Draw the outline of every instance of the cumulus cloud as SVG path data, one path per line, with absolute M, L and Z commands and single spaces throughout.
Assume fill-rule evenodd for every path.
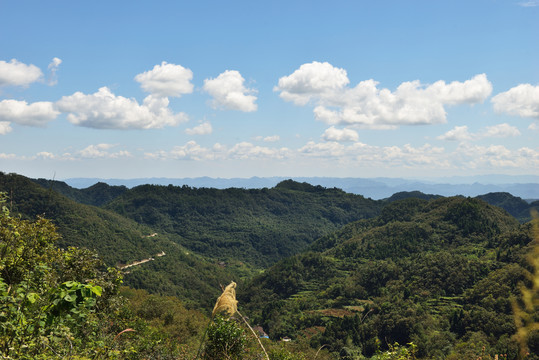
M 238 71 L 232 70 L 226 70 L 216 78 L 212 79 L 205 79 L 203 89 L 214 98 L 211 103 L 214 108 L 221 108 L 246 112 L 252 112 L 257 110 L 257 104 L 255 104 L 257 97 L 252 95 L 256 90 L 244 87 L 244 79 Z
M 537 123 L 533 123 L 529 125 L 528 128 L 530 130 L 534 131 L 539 130 L 539 125 Z
M 43 152 L 39 152 L 36 154 L 36 158 L 47 160 L 51 160 L 58 159 L 59 157 L 50 152 L 42 151 Z
M 179 113 L 175 114 L 168 108 L 169 102 L 168 98 L 149 95 L 144 99 L 141 105 L 135 99 L 131 99 L 115 95 L 107 87 L 103 87 L 93 94 L 85 94 L 81 92 L 77 92 L 72 95 L 62 97 L 56 104 L 58 109 L 63 112 L 68 114 L 67 119 L 72 123 L 79 126 L 101 129 L 154 129 L 162 128 L 166 126 L 175 126 L 187 120 L 187 115 L 183 113 Z
M 314 61 L 315 62 L 301 65 L 299 69 L 295 71 L 289 76 L 280 77 L 278 84 L 273 90 L 281 92 L 280 97 L 287 101 L 291 101 L 298 105 L 305 105 L 311 100 L 315 100 L 321 97 L 330 96 L 335 92 L 344 89 L 349 82 L 346 70 L 334 67 L 327 62 L 322 63 Z
M 110 152 L 109 150 L 117 146 L 113 144 L 107 144 L 103 143 L 101 144 L 91 145 L 79 151 L 77 154 L 79 157 L 88 159 L 89 158 L 114 158 L 112 159 L 123 157 L 131 157 L 131 154 L 127 151 L 123 150 L 115 152 Z
M 498 94 L 492 98 L 492 101 L 495 111 L 502 113 L 524 117 L 539 119 L 539 86 L 533 86 L 530 84 L 521 84 L 505 92 Z
M 348 87 L 349 81 L 345 70 L 334 67 L 328 63 L 313 62 L 302 66 L 291 75 L 280 78 L 278 85 L 273 89 L 280 92 L 280 97 L 297 105 L 313 104 L 315 118 L 331 125 L 350 125 L 378 129 L 383 128 L 387 129 L 401 125 L 446 123 L 446 112 L 444 106 L 449 105 L 478 103 L 483 101 L 492 93 L 492 86 L 485 74 L 479 74 L 468 80 L 463 82 L 454 81 L 449 84 L 441 80 L 429 85 L 423 85 L 418 81 L 404 82 L 393 92 L 387 89 L 378 89 L 378 82 L 371 80 L 362 81 L 354 87 Z
M 119 145 L 109 144 L 96 144 L 94 145 L 90 145 L 83 149 L 72 152 L 66 152 L 58 154 L 48 151 L 41 151 L 31 156 L 20 156 L 13 154 L 4 154 L 4 159 L 12 159 L 29 161 L 36 160 L 72 161 L 82 161 L 92 159 L 116 159 L 130 157 L 134 156 L 130 152 L 123 150 L 113 151 L 111 150 Z M 2 154 L 0 152 L 0 159 L 2 158 Z
M 48 66 L 48 70 L 50 71 L 50 76 L 48 82 L 49 85 L 54 85 L 58 82 L 57 81 L 56 73 L 59 67 L 59 66 L 62 62 L 62 60 L 56 57 L 54 57 L 51 62 Z
M 276 142 L 280 140 L 280 136 L 278 135 L 274 135 L 270 136 L 267 136 L 262 139 L 265 142 Z
M 204 135 L 211 134 L 213 129 L 211 125 L 208 121 L 197 126 L 185 130 L 185 133 L 189 135 Z
M 174 147 L 171 151 L 159 151 L 151 153 L 145 153 L 145 159 L 156 159 L 165 160 L 169 159 L 182 160 L 214 160 L 220 157 L 221 149 L 219 144 L 213 149 L 206 148 L 201 146 L 194 141 L 188 141 L 185 145 L 179 146 Z
M 502 145 L 474 146 L 463 143 L 458 148 L 455 155 L 460 165 L 471 169 L 486 168 L 537 168 L 539 165 L 539 151 L 525 147 L 514 150 L 509 149 Z
M 248 142 L 242 142 L 233 146 L 227 153 L 228 157 L 235 159 L 240 159 L 244 160 L 246 159 L 261 158 L 282 159 L 288 156 L 289 149 L 285 148 L 273 148 L 258 146 Z
M 0 153 L 0 159 L 7 160 L 12 160 L 17 159 L 17 155 L 16 155 L 12 153 L 9 154 L 5 153 Z
M 274 135 L 270 136 L 265 136 L 267 137 L 261 136 L 257 136 L 253 138 L 255 141 L 272 142 L 276 142 L 280 140 L 280 136 L 278 135 Z
M 51 102 L 37 102 L 29 104 L 25 101 L 21 101 L 8 99 L 0 101 L 0 121 L 5 122 L 13 122 L 21 125 L 42 127 L 48 122 L 56 118 L 59 114 Z
M 359 141 L 359 136 L 357 132 L 351 129 L 338 129 L 332 126 L 326 130 L 322 136 L 323 139 L 327 141 L 346 142 L 355 142 Z
M 164 61 L 159 65 L 155 65 L 153 69 L 137 75 L 135 76 L 135 80 L 140 83 L 143 90 L 157 96 L 168 97 L 179 97 L 184 94 L 188 94 L 193 92 L 193 85 L 191 82 L 193 75 L 192 71 L 180 65 L 170 64 Z
M 319 143 L 311 141 L 304 146 L 297 150 L 299 154 L 308 157 L 313 157 L 329 161 L 337 161 L 341 163 L 352 164 L 370 167 L 381 167 L 386 168 L 394 166 L 412 167 L 415 166 L 427 166 L 435 168 L 445 168 L 449 167 L 449 163 L 444 155 L 444 148 L 440 147 L 435 147 L 429 144 L 418 147 L 414 147 L 408 144 L 402 147 L 394 146 L 383 147 L 370 145 L 359 142 L 347 145 L 334 141 Z
M 0 135 L 4 135 L 12 131 L 12 129 L 10 125 L 10 122 L 6 121 L 0 121 Z
M 455 141 L 464 141 L 471 140 L 475 137 L 470 133 L 469 134 L 468 127 L 466 126 L 456 126 L 454 129 L 450 130 L 444 134 L 436 138 L 440 140 Z
M 436 138 L 440 140 L 455 141 L 464 141 L 475 140 L 485 138 L 502 138 L 513 137 L 521 135 L 521 133 L 517 128 L 506 123 L 496 125 L 492 126 L 489 126 L 481 130 L 476 133 L 470 133 L 467 126 L 458 126 L 442 135 Z
M 311 141 L 304 146 L 298 149 L 298 155 L 310 158 L 316 158 L 319 162 L 338 163 L 342 166 L 349 166 L 369 168 L 413 168 L 424 167 L 430 169 L 447 169 L 451 167 L 451 163 L 450 158 L 443 147 L 436 147 L 429 144 L 425 144 L 421 146 L 415 147 L 409 144 L 402 146 L 374 146 L 359 142 L 355 142 L 349 145 L 333 141 L 323 142 L 319 143 Z
M 243 160 L 252 159 L 282 159 L 290 155 L 290 150 L 286 148 L 274 148 L 258 146 L 248 142 L 241 142 L 230 147 L 217 143 L 211 148 L 204 147 L 198 144 L 194 141 L 189 141 L 184 145 L 175 147 L 170 151 L 160 151 L 152 153 L 145 153 L 146 159 L 160 159 L 164 160 L 168 159 L 187 160 L 222 160 L 239 159 Z
M 496 125 L 487 127 L 486 126 L 485 132 L 480 135 L 483 137 L 491 137 L 502 138 L 513 137 L 521 135 L 521 132 L 517 128 L 506 123 Z
M 0 86 L 27 86 L 32 83 L 38 81 L 42 78 L 43 74 L 41 70 L 36 66 L 32 64 L 28 65 L 20 62 L 13 58 L 10 62 L 0 61 Z
M 318 143 L 310 140 L 306 145 L 298 149 L 298 153 L 311 157 L 332 158 L 338 158 L 342 159 L 346 157 L 355 156 L 358 154 L 368 152 L 373 153 L 370 146 L 359 142 L 349 146 L 336 142 L 328 142 Z

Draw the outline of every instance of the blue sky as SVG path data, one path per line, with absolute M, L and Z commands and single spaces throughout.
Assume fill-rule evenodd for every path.
M 273 1 L 269 2 L 241 1 L 14 1 L 0 0 L 0 170 L 29 176 L 62 179 L 76 177 L 127 178 L 154 177 L 249 177 L 253 176 L 422 177 L 498 174 L 539 174 L 539 1 Z

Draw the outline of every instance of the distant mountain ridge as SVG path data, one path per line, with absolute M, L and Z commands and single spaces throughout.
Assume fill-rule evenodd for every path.
M 428 194 L 435 194 L 445 196 L 455 196 L 459 195 L 472 197 L 494 192 L 506 192 L 526 200 L 539 199 L 539 176 L 532 175 L 515 177 L 503 175 L 493 175 L 491 176 L 469 177 L 451 177 L 447 178 L 422 180 L 418 179 L 388 178 L 347 178 L 325 177 L 262 177 L 240 178 L 214 178 L 208 177 L 186 178 L 149 178 L 125 179 L 75 178 L 65 179 L 64 182 L 75 188 L 86 188 L 100 182 L 113 186 L 125 186 L 129 188 L 144 184 L 181 186 L 185 185 L 200 188 L 212 188 L 223 189 L 233 187 L 251 189 L 272 188 L 280 182 L 289 179 L 330 188 L 336 187 L 350 193 L 357 194 L 374 199 L 385 199 L 396 193 L 404 191 L 418 191 Z
M 80 188 L 73 187 L 62 181 L 41 179 L 30 179 L 45 188 L 56 191 L 77 202 L 88 205 L 103 206 L 129 190 L 125 185 L 112 185 L 102 182 L 98 182 L 86 188 Z M 523 199 L 508 192 L 502 191 L 495 191 L 473 196 L 483 200 L 492 205 L 500 207 L 507 211 L 522 223 L 529 221 L 531 218 L 531 208 L 539 209 L 539 200 Z M 410 191 L 402 191 L 394 193 L 390 196 L 383 199 L 384 202 L 390 202 L 410 198 L 417 198 L 426 200 L 435 199 L 443 196 L 439 194 L 430 194 L 415 190 Z M 290 185 L 295 181 L 284 180 L 274 186 L 286 184 Z M 205 178 L 206 185 L 222 179 L 217 179 Z M 391 179 L 392 184 L 401 184 L 398 179 Z M 271 181 L 275 178 L 260 178 L 262 180 Z M 209 188 L 218 189 L 217 187 L 205 186 L 201 188 Z M 324 181 L 329 182 L 332 178 L 328 178 Z M 229 188 L 246 188 L 233 186 Z M 235 179 L 227 179 L 232 183 Z M 322 185 L 312 185 L 316 188 Z M 299 184 L 309 184 L 308 182 L 304 182 Z M 194 181 L 198 179 L 191 179 Z

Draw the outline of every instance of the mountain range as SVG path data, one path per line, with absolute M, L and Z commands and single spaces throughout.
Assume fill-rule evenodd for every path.
M 120 179 L 74 178 L 63 180 L 69 185 L 76 188 L 86 188 L 100 182 L 106 183 L 110 185 L 125 186 L 129 188 L 145 184 L 181 186 L 185 185 L 200 188 L 204 187 L 222 189 L 234 187 L 234 188 L 257 189 L 273 187 L 283 180 L 291 179 L 298 182 L 304 182 L 330 188 L 336 187 L 350 193 L 357 194 L 374 199 L 385 199 L 397 192 L 408 191 L 417 191 L 445 196 L 476 196 L 493 192 L 507 192 L 527 200 L 539 199 L 539 176 L 530 175 L 526 176 L 488 175 L 489 176 L 435 178 L 429 179 L 377 178 L 344 178 L 322 177 L 278 177 L 222 178 L 199 177 L 195 178 L 154 178 Z
M 400 191 L 378 200 L 331 187 L 285 179 L 270 187 L 251 188 L 235 187 L 224 188 L 145 184 L 131 187 L 98 182 L 84 188 L 78 188 L 61 181 L 30 179 L 20 175 L 0 173 L 0 192 L 7 193 L 9 212 L 30 220 L 40 215 L 52 220 L 61 236 L 58 245 L 84 247 L 95 251 L 108 265 L 123 268 L 125 285 L 155 294 L 177 296 L 187 307 L 210 311 L 222 285 L 234 279 L 238 284 L 238 299 L 243 311 L 273 339 L 291 338 L 301 347 L 326 348 L 335 359 L 374 359 L 381 350 L 400 349 L 403 343 L 421 359 L 475 359 L 481 354 L 509 354 L 508 359 L 517 359 L 519 346 L 513 335 L 516 331 L 512 310 L 520 304 L 522 285 L 529 285 L 534 269 L 526 260 L 534 246 L 531 213 L 539 208 L 539 201 L 527 201 L 508 192 L 492 192 L 474 196 L 446 196 L 418 191 Z M 526 343 L 532 352 L 539 352 L 539 333 L 532 333 Z M 394 188 L 404 184 L 392 178 Z M 539 318 L 536 310 L 530 318 Z

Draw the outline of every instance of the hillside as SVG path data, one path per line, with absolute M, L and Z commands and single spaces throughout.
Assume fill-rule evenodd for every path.
M 62 247 L 75 245 L 95 250 L 111 265 L 139 264 L 125 269 L 125 284 L 157 294 L 178 296 L 189 308 L 211 308 L 221 285 L 237 279 L 240 309 L 275 340 L 290 336 L 299 347 L 311 346 L 311 353 L 322 347 L 343 359 L 369 357 L 395 344 L 415 344 L 418 358 L 439 359 L 476 359 L 485 350 L 487 354 L 509 354 L 508 358 L 515 359 L 518 347 L 515 341 L 511 297 L 520 297 L 519 284 L 527 281 L 529 267 L 524 259 L 531 237 L 530 224 L 520 224 L 511 214 L 522 215 L 533 206 L 507 193 L 490 193 L 478 198 L 451 197 L 447 198 L 415 192 L 402 192 L 382 201 L 376 201 L 335 189 L 287 180 L 270 189 L 216 189 L 147 185 L 130 189 L 98 183 L 87 189 L 75 189 L 61 182 L 28 179 L 20 175 L 0 173 L 0 191 L 8 192 L 10 212 L 29 219 L 41 214 L 54 222 L 62 236 L 58 244 Z M 539 336 L 533 335 L 529 342 L 530 349 L 539 352 Z
M 333 234 L 322 237 L 310 246 L 311 251 L 281 261 L 251 281 L 239 299 L 255 322 L 260 323 L 272 338 L 287 336 L 316 348 L 326 344 L 329 349 L 343 357 L 373 356 L 377 348 L 386 348 L 395 342 L 402 344 L 413 342 L 418 348 L 418 357 L 433 359 L 466 359 L 479 357 L 483 345 L 490 354 L 508 353 L 512 359 L 516 357 L 518 347 L 511 335 L 515 333 L 510 297 L 520 295 L 517 284 L 526 278 L 525 262 L 522 256 L 531 240 L 530 224 L 521 225 L 504 211 L 477 199 L 454 197 L 430 200 L 407 199 L 394 202 L 385 207 L 378 217 L 349 224 Z M 538 349 L 539 342 L 534 338 L 530 346 Z
M 491 204 L 502 208 L 523 223 L 531 220 L 531 209 L 539 210 L 539 200 L 529 203 L 519 197 L 514 196 L 509 193 L 505 192 L 499 192 L 495 193 L 490 193 L 478 196 L 476 197 Z
M 58 242 L 58 247 L 78 246 L 96 251 L 109 266 L 127 264 L 143 259 L 154 258 L 155 260 L 129 269 L 125 277 L 126 284 L 138 288 L 143 288 L 155 293 L 178 296 L 196 307 L 202 306 L 209 307 L 213 305 L 211 299 L 219 293 L 219 284 L 229 282 L 233 275 L 214 262 L 189 252 L 166 236 L 147 226 L 126 218 L 109 210 L 77 203 L 69 199 L 53 190 L 44 188 L 28 178 L 19 175 L 0 173 L 0 191 L 8 193 L 10 211 L 14 214 L 20 214 L 23 218 L 32 219 L 39 215 L 51 220 L 56 225 L 61 236 Z M 155 258 L 156 254 L 165 252 L 166 256 Z
M 332 232 L 351 222 L 376 216 L 384 203 L 348 193 L 336 188 L 330 189 L 289 180 L 279 183 L 276 187 L 269 189 L 218 189 L 147 185 L 139 186 L 127 191 L 109 203 L 105 207 L 142 224 L 150 226 L 160 233 L 166 234 L 183 246 L 198 253 L 226 262 L 238 260 L 259 268 L 265 267 L 281 259 L 303 250 L 317 238 Z
M 127 187 L 123 186 L 111 186 L 103 182 L 98 182 L 84 189 L 78 189 L 70 186 L 66 183 L 61 181 L 49 180 L 41 178 L 39 179 L 31 179 L 35 182 L 45 188 L 53 190 L 79 203 L 88 205 L 101 206 L 107 203 L 127 191 Z

